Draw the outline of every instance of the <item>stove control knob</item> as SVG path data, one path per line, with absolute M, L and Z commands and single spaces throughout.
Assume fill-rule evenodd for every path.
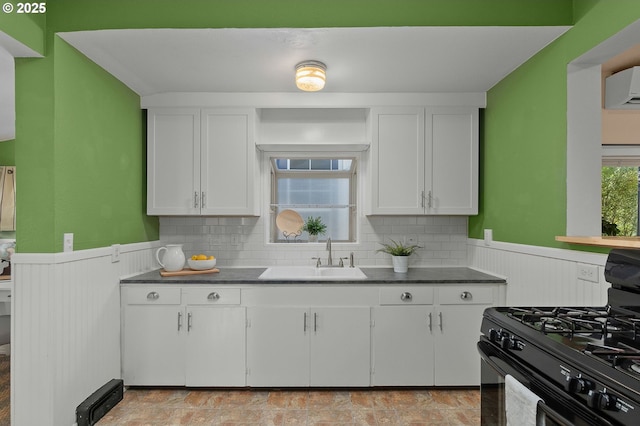
M 512 340 L 508 335 L 503 335 L 500 340 L 500 345 L 503 350 L 506 350 L 511 349 L 512 345 Z
M 520 342 L 514 338 L 507 335 L 504 335 L 500 340 L 500 345 L 503 350 L 522 350 L 523 346 L 521 342 Z
M 589 392 L 589 391 L 593 389 L 593 384 L 589 381 L 581 377 L 576 377 L 566 376 L 566 379 L 564 387 L 567 392 L 572 393 L 581 393 L 585 394 Z
M 491 342 L 497 342 L 499 337 L 499 332 L 492 328 L 490 328 L 488 332 L 488 337 Z
M 605 391 L 595 391 L 591 390 L 588 394 L 587 402 L 590 407 L 603 410 L 615 410 L 617 407 L 617 398 L 613 395 L 610 394 Z

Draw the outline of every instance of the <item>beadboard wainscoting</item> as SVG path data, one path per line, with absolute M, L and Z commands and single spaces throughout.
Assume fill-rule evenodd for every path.
M 15 282 L 12 294 L 11 397 L 12 425 L 69 426 L 75 424 L 75 408 L 88 396 L 112 378 L 120 378 L 120 298 L 119 281 L 121 277 L 133 275 L 155 269 L 154 253 L 160 242 L 121 245 L 119 262 L 112 263 L 111 247 L 52 254 L 15 254 L 11 260 Z
M 216 256 L 219 266 L 238 266 L 242 267 L 257 266 L 297 265 L 302 266 L 316 264 L 312 257 L 320 257 L 324 265 L 327 255 L 325 243 L 266 243 L 268 238 L 264 217 L 239 218 L 223 217 L 160 217 L 160 239 L 168 243 L 182 243 L 184 252 L 188 256 L 201 252 Z M 332 247 L 334 263 L 338 262 L 338 257 L 347 257 L 353 251 L 357 266 L 392 266 L 391 255 L 377 252 L 381 242 L 388 242 L 390 238 L 400 242 L 406 238 L 415 238 L 422 248 L 409 258 L 409 266 L 465 266 L 467 261 L 467 216 L 366 216 L 360 218 L 357 243 L 334 243 Z
M 604 266 L 608 255 L 593 253 L 492 241 L 487 246 L 483 240 L 468 239 L 468 266 L 505 277 L 508 284 L 506 288 L 506 306 L 604 306 L 607 302 L 607 290 L 610 286 L 604 279 Z M 597 267 L 597 283 L 579 278 L 578 271 L 580 265 Z

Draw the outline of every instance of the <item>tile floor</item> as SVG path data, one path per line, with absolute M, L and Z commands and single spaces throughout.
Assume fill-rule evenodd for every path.
M 98 422 L 96 426 L 147 426 L 190 425 L 265 425 L 394 425 L 399 426 L 480 425 L 480 394 L 478 390 L 454 389 L 366 390 L 208 390 L 179 388 L 181 389 L 130 389 L 125 392 L 124 399 Z

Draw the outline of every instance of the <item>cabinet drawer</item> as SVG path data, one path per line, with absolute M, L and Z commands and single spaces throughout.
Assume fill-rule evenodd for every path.
M 429 305 L 433 304 L 433 288 L 429 287 L 395 287 L 391 288 L 384 288 L 380 289 L 380 294 L 379 296 L 381 305 L 401 305 L 406 304 Z
M 181 290 L 178 288 L 158 288 L 143 287 L 139 288 L 126 288 L 126 304 L 130 305 L 141 304 L 170 305 L 177 305 L 181 304 Z
M 210 304 L 223 305 L 236 305 L 240 304 L 240 289 L 228 288 L 189 288 L 184 291 L 185 299 L 185 303 L 191 305 L 206 305 Z
M 441 287 L 439 290 L 439 305 L 456 304 L 493 304 L 493 288 L 489 287 L 472 286 L 461 286 Z

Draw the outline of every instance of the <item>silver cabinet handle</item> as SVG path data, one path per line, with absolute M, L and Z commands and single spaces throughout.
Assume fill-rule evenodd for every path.
M 317 314 L 318 313 L 314 312 L 314 333 L 317 332 Z
M 428 316 L 429 321 L 428 325 L 430 333 L 431 331 L 432 333 L 432 313 L 430 312 Z
M 216 301 L 220 299 L 220 295 L 216 292 L 211 292 L 207 297 L 208 300 L 212 301 Z
M 432 201 L 433 199 L 432 195 L 432 191 L 430 191 L 432 190 L 428 191 L 428 207 L 431 208 L 432 206 Z
M 178 312 L 178 322 L 177 327 L 178 331 L 180 331 L 182 327 L 182 312 Z
M 400 297 L 402 301 L 408 302 L 412 301 L 413 296 L 412 295 L 410 292 L 403 292 Z
M 206 204 L 205 199 L 205 192 L 202 192 L 201 195 L 201 204 L 202 208 L 205 208 Z
M 303 319 L 303 332 L 306 333 L 307 325 L 307 312 L 304 312 Z
M 157 292 L 153 291 L 149 293 L 148 293 L 146 298 L 148 299 L 146 300 L 158 300 L 160 296 L 159 295 Z
M 425 195 L 424 191 L 421 191 L 421 207 L 424 208 L 425 206 Z
M 196 190 L 194 193 L 194 208 L 198 208 L 198 193 Z
M 443 330 L 443 319 L 442 312 L 439 312 L 438 317 L 439 315 L 439 326 L 441 333 Z
M 463 300 L 471 300 L 472 298 L 472 294 L 470 292 L 466 291 L 465 291 L 460 294 L 460 298 Z
M 192 326 L 192 314 L 190 311 L 187 315 L 187 331 L 189 332 L 191 330 Z

